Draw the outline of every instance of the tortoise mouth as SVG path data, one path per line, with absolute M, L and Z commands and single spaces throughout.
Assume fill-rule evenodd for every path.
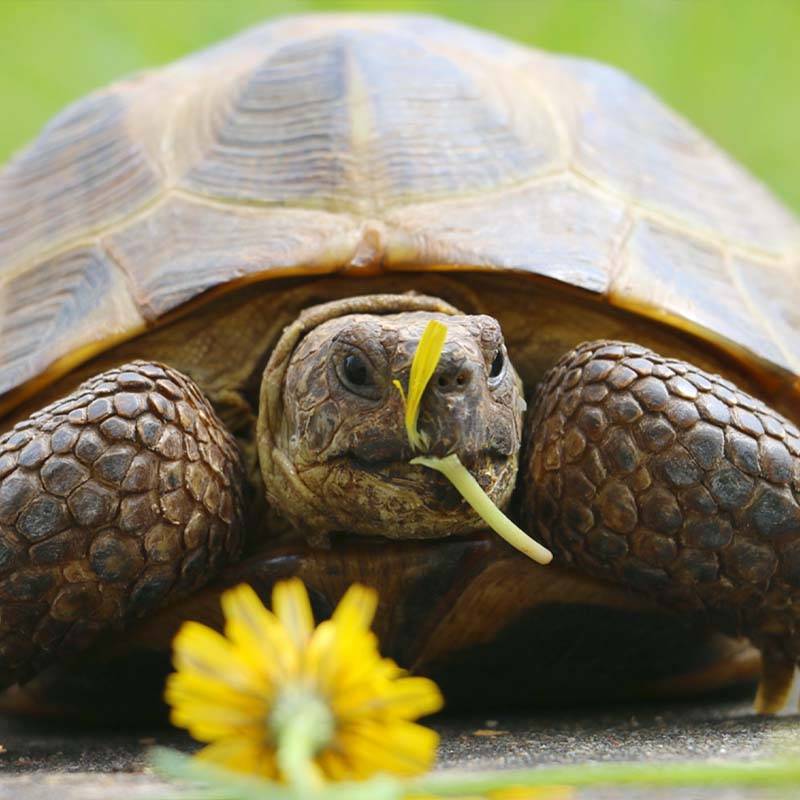
M 305 498 L 312 498 L 312 509 L 324 523 L 325 534 L 340 531 L 395 540 L 416 539 L 442 539 L 484 528 L 485 524 L 448 479 L 437 470 L 394 458 L 364 458 L 363 454 L 350 451 L 328 456 L 325 460 L 304 464 L 302 469 L 295 468 L 296 478 L 306 487 Z M 517 460 L 515 456 L 500 455 L 493 450 L 463 457 L 476 481 L 499 508 L 505 507 L 511 498 L 517 473 Z M 312 530 L 307 513 L 293 521 L 293 526 L 301 531 Z
M 326 465 L 336 472 L 350 474 L 354 485 L 367 481 L 375 490 L 380 486 L 390 493 L 396 503 L 400 497 L 415 498 L 421 514 L 428 515 L 445 514 L 452 524 L 457 517 L 470 518 L 474 513 L 457 489 L 442 473 L 424 466 L 410 463 L 408 459 L 380 458 L 369 458 L 351 451 L 327 462 Z M 486 450 L 482 452 L 459 456 L 462 462 L 486 493 L 498 500 L 505 495 L 510 472 L 515 473 L 515 459 L 492 450 Z M 407 529 L 407 521 L 398 516 L 397 526 L 384 537 L 391 539 L 418 538 Z M 447 538 L 456 532 L 463 533 L 463 528 L 455 524 L 453 533 L 446 526 L 436 533 L 432 530 L 440 527 L 432 523 L 425 538 Z
M 429 472 L 426 468 L 409 463 L 414 456 L 410 451 L 403 453 L 403 457 L 393 458 L 368 457 L 361 453 L 348 451 L 337 459 L 347 459 L 351 463 L 370 471 L 378 471 L 398 467 L 404 467 L 418 473 L 422 470 Z M 509 461 L 509 456 L 493 450 L 488 449 L 479 453 L 467 454 L 457 454 L 461 463 L 477 477 L 481 470 L 493 465 L 500 465 Z M 433 451 L 429 455 L 443 457 L 449 453 L 441 455 Z
M 331 462 L 346 463 L 353 469 L 362 471 L 391 483 L 395 483 L 399 479 L 406 481 L 410 480 L 425 486 L 441 488 L 460 500 L 461 496 L 446 477 L 439 472 L 417 464 L 410 464 L 411 455 L 404 459 L 371 458 L 349 451 Z M 494 450 L 486 450 L 480 453 L 459 455 L 459 459 L 463 465 L 473 476 L 485 491 L 490 492 L 499 477 L 510 464 L 511 458 Z

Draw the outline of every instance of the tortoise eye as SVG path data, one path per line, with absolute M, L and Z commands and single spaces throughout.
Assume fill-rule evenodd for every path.
M 346 381 L 354 386 L 362 387 L 372 385 L 371 375 L 367 366 L 359 356 L 351 354 L 345 357 L 343 364 L 343 371 Z
M 489 379 L 497 379 L 501 374 L 504 368 L 505 360 L 503 349 L 500 348 L 494 358 L 491 365 L 489 373 Z
M 335 370 L 341 383 L 345 389 L 351 393 L 370 400 L 378 400 L 382 397 L 383 389 L 375 373 L 374 368 L 368 359 L 354 352 L 349 352 L 335 361 Z
M 333 351 L 327 365 L 331 372 L 331 376 L 342 389 L 351 394 L 370 400 L 379 401 L 384 395 L 386 387 L 385 372 L 385 356 L 380 347 L 374 347 L 370 341 L 364 341 L 362 346 L 337 337 L 332 344 Z

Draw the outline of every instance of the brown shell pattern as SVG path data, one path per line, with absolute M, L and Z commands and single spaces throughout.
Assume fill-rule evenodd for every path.
M 416 269 L 485 269 L 515 271 L 581 288 L 606 302 L 656 317 L 790 376 L 800 374 L 800 229 L 796 220 L 767 190 L 643 87 L 615 69 L 588 61 L 546 54 L 439 19 L 409 16 L 324 15 L 290 18 L 263 25 L 197 55 L 99 91 L 65 110 L 0 172 L 0 395 L 44 374 L 48 379 L 137 331 L 160 316 L 211 288 L 286 275 Z

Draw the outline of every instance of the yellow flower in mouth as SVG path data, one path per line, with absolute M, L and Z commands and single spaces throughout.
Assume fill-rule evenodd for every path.
M 538 563 L 545 565 L 551 562 L 553 557 L 550 551 L 529 536 L 499 509 L 461 462 L 456 453 L 452 453 L 443 458 L 422 455 L 414 458 L 408 463 L 424 466 L 437 471 L 444 475 L 485 523 L 512 546 Z M 405 407 L 405 423 L 407 436 L 413 450 L 426 450 L 430 443 L 426 434 L 417 430 L 422 396 L 437 367 L 447 335 L 447 325 L 432 319 L 427 324 L 413 357 L 410 373 L 408 394 L 405 393 L 399 380 L 392 381 L 400 393 Z
M 200 623 L 185 622 L 174 640 L 174 672 L 168 679 L 166 694 L 173 724 L 186 728 L 195 739 L 208 743 L 198 756 L 230 769 L 284 781 L 294 778 L 292 756 L 286 744 L 295 734 L 307 751 L 308 763 L 300 764 L 300 772 L 311 770 L 313 780 L 360 780 L 382 772 L 407 776 L 424 772 L 432 766 L 438 741 L 438 734 L 412 721 L 442 708 L 442 696 L 432 680 L 408 676 L 392 661 L 380 656 L 377 639 L 370 629 L 378 601 L 375 591 L 356 584 L 347 591 L 330 619 L 315 627 L 308 595 L 300 579 L 292 579 L 275 585 L 272 598 L 273 612 L 267 610 L 251 587 L 243 584 L 223 594 L 224 636 Z
M 405 409 L 405 424 L 408 438 L 413 450 L 425 450 L 429 444 L 427 434 L 418 430 L 418 425 L 421 400 L 425 390 L 439 362 L 447 333 L 447 326 L 437 320 L 431 320 L 427 324 L 414 355 L 410 372 L 408 393 L 404 392 L 402 385 L 397 379 L 392 382 L 400 393 Z

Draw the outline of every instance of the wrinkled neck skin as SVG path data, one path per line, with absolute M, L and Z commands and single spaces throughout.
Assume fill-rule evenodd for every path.
M 427 454 L 441 457 L 455 452 L 498 507 L 506 507 L 514 490 L 525 407 L 521 382 L 507 356 L 498 322 L 485 315 L 464 315 L 437 298 L 408 294 L 351 298 L 308 309 L 284 333 L 273 352 L 262 379 L 257 437 L 260 464 L 268 503 L 312 544 L 324 544 L 331 533 L 339 532 L 396 539 L 438 538 L 485 529 L 485 525 L 444 477 L 428 468 L 408 463 L 414 455 L 405 427 L 405 406 L 395 380 L 407 391 L 412 361 L 425 327 L 432 318 L 444 323 L 448 330 L 440 360 L 423 396 L 418 427 L 428 438 Z

